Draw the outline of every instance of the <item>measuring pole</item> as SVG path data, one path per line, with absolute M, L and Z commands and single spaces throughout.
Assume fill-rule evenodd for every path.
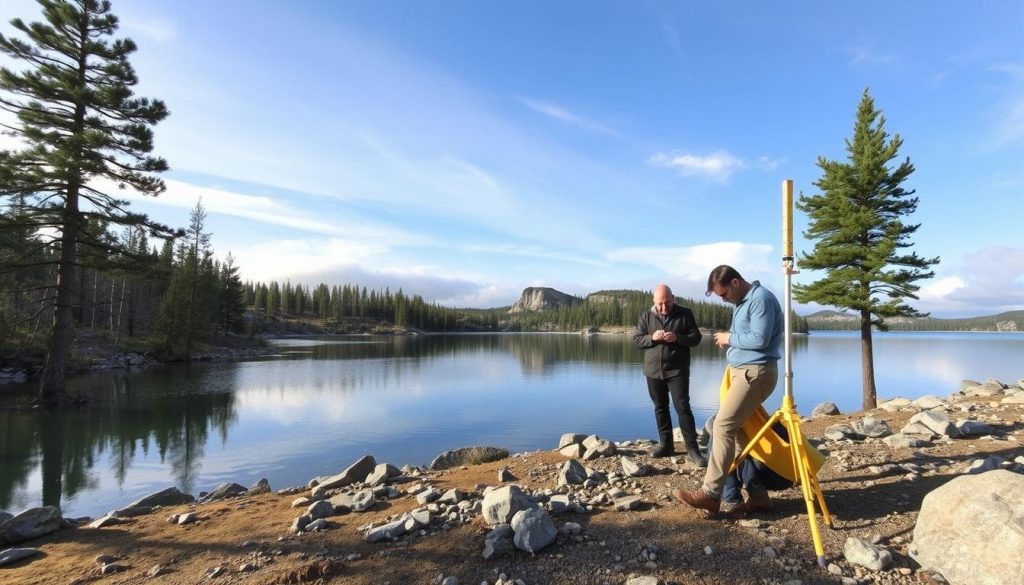
M 794 271 L 793 238 L 793 180 L 787 179 L 782 182 L 783 202 L 782 216 L 783 220 L 783 254 L 782 258 L 784 275 L 784 398 L 789 404 L 793 404 L 792 373 L 792 325 L 791 312 L 792 275 Z

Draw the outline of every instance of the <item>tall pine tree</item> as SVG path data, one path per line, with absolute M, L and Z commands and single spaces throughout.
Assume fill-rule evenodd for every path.
M 166 233 L 171 230 L 127 209 L 127 202 L 111 196 L 108 190 L 128 186 L 144 194 L 157 195 L 165 189 L 162 181 L 151 174 L 168 169 L 165 160 L 151 156 L 153 136 L 151 127 L 168 115 L 163 102 L 134 96 L 132 89 L 138 80 L 128 58 L 137 48 L 130 39 L 109 40 L 118 28 L 118 18 L 110 13 L 110 2 L 98 0 L 39 0 L 45 21 L 28 24 L 16 18 L 10 24 L 27 37 L 23 40 L 0 35 L 0 50 L 15 63 L 26 68 L 21 71 L 0 67 L 0 107 L 14 114 L 17 120 L 4 126 L 25 145 L 21 150 L 0 151 L 0 197 L 24 197 L 31 201 L 28 211 L 35 227 L 49 228 L 58 234 L 53 317 L 38 398 L 44 404 L 65 402 L 64 377 L 73 331 L 73 284 L 82 229 L 88 219 L 123 225 L 142 225 Z
M 816 242 L 813 251 L 801 255 L 801 268 L 826 271 L 824 277 L 809 284 L 795 286 L 795 298 L 802 303 L 813 302 L 855 311 L 860 315 L 863 409 L 875 409 L 877 395 L 874 376 L 872 326 L 886 331 L 885 318 L 902 316 L 915 317 L 927 316 L 905 303 L 906 298 L 916 299 L 917 281 L 934 276 L 928 268 L 938 263 L 940 258 L 923 258 L 903 251 L 912 246 L 910 238 L 921 225 L 904 223 L 906 217 L 916 210 L 918 203 L 914 190 L 905 190 L 902 185 L 915 169 L 908 158 L 892 167 L 890 163 L 897 157 L 902 140 L 898 134 L 890 137 L 885 130 L 885 119 L 876 108 L 869 92 L 865 89 L 858 107 L 853 138 L 846 140 L 847 161 L 841 162 L 819 157 L 817 163 L 823 174 L 814 184 L 823 193 L 800 197 L 797 207 L 808 214 L 809 224 L 803 236 Z

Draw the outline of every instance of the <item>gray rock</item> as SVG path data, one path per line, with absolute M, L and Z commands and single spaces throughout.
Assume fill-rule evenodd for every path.
M 365 455 L 340 473 L 325 479 L 318 484 L 317 489 L 324 490 L 333 489 L 364 481 L 369 474 L 372 473 L 376 466 L 376 461 L 372 455 Z
M 626 585 L 665 585 L 665 582 L 653 576 L 635 576 L 627 579 Z
M 917 437 L 927 440 L 929 440 L 937 435 L 927 426 L 923 423 L 918 421 L 910 422 L 901 429 L 900 434 Z
M 231 498 L 245 493 L 249 490 L 242 485 L 235 483 L 222 483 L 217 486 L 209 493 L 199 498 L 198 503 L 206 503 Z
M 107 514 L 107 515 L 95 520 L 88 524 L 88 527 L 97 529 L 124 523 L 126 521 L 121 518 Z
M 100 569 L 101 574 L 107 575 L 119 572 L 126 570 L 125 566 L 115 562 L 114 562 L 103 565 Z
M 945 413 L 931 410 L 919 412 L 910 418 L 909 423 L 919 422 L 936 434 L 952 437 L 956 437 L 960 434 L 952 421 Z M 904 429 L 904 434 L 907 434 Z
M 987 435 L 991 434 L 995 431 L 992 426 L 984 422 L 975 420 L 965 419 L 958 419 L 955 423 L 959 435 L 963 437 Z
M 548 502 L 548 506 L 552 514 L 558 515 L 566 513 L 570 511 L 572 503 L 568 495 L 554 495 L 549 498 Z
M 909 399 L 899 397 L 895 398 L 878 403 L 878 408 L 891 412 L 895 412 L 909 407 L 912 403 Z
M 116 511 L 113 515 L 122 516 L 128 516 L 139 515 L 133 512 L 140 510 L 146 510 L 142 513 L 148 513 L 153 508 L 159 506 L 172 506 L 195 502 L 195 498 L 189 494 L 182 493 L 177 487 L 170 487 L 158 492 L 151 494 L 131 503 L 127 506 Z
M 863 436 L 857 433 L 852 426 L 845 424 L 835 424 L 828 427 L 824 430 L 824 437 L 827 439 L 836 441 L 846 439 L 851 439 L 855 440 L 863 438 Z
M 535 507 L 517 512 L 510 523 L 515 534 L 513 538 L 515 547 L 526 552 L 535 553 L 554 542 L 557 536 L 557 530 L 552 521 L 543 510 Z
M 559 453 L 565 456 L 570 458 L 577 459 L 582 458 L 585 452 L 586 452 L 582 445 L 578 444 L 573 444 L 566 446 L 559 449 Z
M 194 512 L 189 512 L 179 515 L 176 523 L 182 525 L 190 524 L 196 522 L 198 518 L 198 514 Z
M 484 549 L 482 555 L 484 559 L 489 559 L 498 556 L 504 556 L 512 553 L 514 549 L 514 532 L 509 524 L 499 524 L 486 535 L 484 545 Z
M 930 441 L 923 439 L 917 436 L 900 433 L 883 438 L 882 441 L 891 448 L 918 448 L 930 444 Z
M 851 537 L 847 539 L 844 548 L 844 555 L 847 561 L 853 565 L 858 565 L 874 571 L 880 571 L 887 570 L 892 564 L 892 555 L 887 549 L 876 546 L 863 539 Z
M 447 451 L 437 456 L 428 467 L 432 470 L 441 470 L 464 465 L 472 465 L 500 460 L 509 456 L 508 450 L 500 448 L 487 446 L 473 446 Z
M 581 445 L 585 438 L 587 436 L 575 433 L 566 433 L 561 435 L 558 446 L 558 450 L 571 445 Z
M 837 415 L 841 414 L 839 408 L 833 402 L 824 402 L 814 407 L 811 414 L 811 418 L 816 418 L 820 417 Z
M 584 450 L 588 450 L 597 444 L 601 439 L 597 434 L 593 434 L 588 436 L 582 441 L 581 445 L 583 446 Z
M 457 504 L 466 499 L 466 494 L 461 490 L 456 487 L 445 492 L 438 500 L 443 503 L 452 504 Z
M 632 496 L 625 496 L 614 500 L 613 504 L 615 509 L 619 511 L 637 510 L 642 502 L 641 496 L 637 495 Z
M 294 519 L 292 524 L 290 528 L 291 532 L 296 533 L 302 532 L 313 520 L 310 516 L 304 514 Z
M 401 475 L 401 471 L 396 467 L 387 463 L 382 463 L 375 466 L 374 470 L 364 480 L 367 485 L 374 486 L 382 485 L 391 479 Z
M 963 391 L 969 388 L 981 385 L 981 382 L 969 379 L 963 379 L 960 383 L 960 391 Z
M 590 447 L 586 451 L 582 457 L 583 460 L 592 460 L 601 457 L 605 457 L 614 455 L 617 453 L 617 449 L 614 443 L 606 440 L 600 439 Z
M 419 504 L 422 505 L 432 502 L 439 499 L 441 495 L 440 493 L 432 487 L 429 488 L 421 492 L 416 495 L 416 499 Z
M 329 501 L 321 500 L 314 503 L 308 507 L 305 513 L 307 515 L 314 520 L 315 520 L 335 515 L 335 506 Z
M 579 485 L 584 483 L 588 479 L 585 468 L 576 459 L 571 459 L 562 464 L 559 468 L 557 486 L 570 485 Z
M 925 395 L 913 401 L 912 404 L 918 408 L 923 410 L 927 410 L 940 407 L 945 406 L 945 401 L 933 395 Z
M 292 501 L 290 507 L 294 508 L 308 506 L 313 501 L 310 497 L 301 496 Z
M 512 481 L 516 481 L 518 478 L 510 472 L 510 471 L 507 467 L 503 467 L 498 470 L 498 482 L 501 483 Z
M 626 457 L 621 457 L 620 463 L 624 474 L 633 477 L 638 477 L 650 475 L 652 471 L 650 466 L 635 461 Z
M 448 576 L 441 580 L 440 585 L 459 585 L 459 579 L 454 576 Z
M 1024 476 L 1003 469 L 979 475 L 959 476 L 925 495 L 914 529 L 909 555 L 922 566 L 936 570 L 952 583 L 969 583 L 973 585 L 1002 585 L 1021 582 L 1024 572 L 1024 531 L 1020 525 L 1024 514 Z
M 147 575 L 151 578 L 158 577 L 170 573 L 171 569 L 163 565 L 157 564 L 152 567 L 147 571 Z
M 858 434 L 874 438 L 882 438 L 893 434 L 891 429 L 885 420 L 870 415 L 862 418 L 855 423 L 854 428 Z
M 1000 402 L 1003 404 L 1024 404 L 1024 392 L 1016 392 L 1003 398 Z
M 369 542 L 377 542 L 385 540 L 390 540 L 406 534 L 405 523 L 405 517 L 396 521 L 376 527 L 372 528 L 366 532 L 365 540 Z
M 266 493 L 268 493 L 272 491 L 269 481 L 265 478 L 259 480 L 248 489 L 246 493 L 250 496 L 260 495 Z
M 371 489 L 366 489 L 350 494 L 338 494 L 327 500 L 334 507 L 336 512 L 345 512 L 349 511 L 360 512 L 365 512 L 371 509 L 376 503 Z
M 485 521 L 490 525 L 509 523 L 514 515 L 518 512 L 535 506 L 527 497 L 517 485 L 507 485 L 487 492 L 483 497 L 481 513 Z
M 0 525 L 0 543 L 6 543 L 15 544 L 36 538 L 54 532 L 62 527 L 63 519 L 60 509 L 53 506 L 45 506 L 28 509 L 12 517 Z
M 307 525 L 304 530 L 308 532 L 313 532 L 324 531 L 329 529 L 333 526 L 332 523 L 324 518 L 319 518 L 314 520 Z
M 0 566 L 10 564 L 18 561 L 27 558 L 40 554 L 41 551 L 35 548 L 10 548 L 5 550 L 0 551 Z

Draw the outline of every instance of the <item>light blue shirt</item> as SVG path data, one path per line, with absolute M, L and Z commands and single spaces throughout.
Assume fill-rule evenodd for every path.
M 755 280 L 745 296 L 734 309 L 730 332 L 729 346 L 726 354 L 728 362 L 733 366 L 748 364 L 762 364 L 779 360 L 781 356 L 780 348 L 784 333 L 784 318 L 781 306 L 775 296 Z

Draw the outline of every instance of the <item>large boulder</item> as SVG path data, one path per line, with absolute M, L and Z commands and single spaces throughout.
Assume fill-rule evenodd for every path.
M 557 530 L 552 521 L 543 510 L 536 507 L 516 512 L 510 523 L 514 533 L 513 539 L 515 547 L 526 552 L 535 553 L 554 542 L 557 536 Z
M 324 480 L 319 483 L 317 487 L 322 491 L 346 486 L 358 482 L 364 481 L 374 470 L 376 466 L 376 461 L 372 455 L 365 455 L 340 473 Z
M 437 456 L 430 465 L 430 470 L 441 470 L 466 465 L 485 463 L 499 460 L 508 457 L 509 453 L 507 449 L 485 446 L 473 446 L 447 451 Z
M 913 533 L 913 540 L 909 548 L 910 556 L 924 567 L 938 571 L 953 585 L 1005 585 L 1011 583 L 1024 583 L 1024 532 L 1024 476 L 1005 470 L 995 470 L 983 474 L 960 476 L 939 487 L 925 496 Z
M 160 506 L 170 506 L 191 503 L 196 500 L 192 495 L 182 492 L 176 487 L 170 487 L 144 497 L 131 503 L 127 506 L 116 511 L 111 515 L 120 516 L 128 516 L 137 515 L 141 513 L 147 513 L 155 507 Z
M 492 526 L 510 523 L 514 515 L 518 512 L 535 506 L 517 485 L 508 485 L 486 492 L 483 499 L 481 513 L 487 523 Z
M 0 544 L 8 543 L 13 544 L 22 542 L 36 538 L 60 529 L 63 522 L 63 518 L 60 509 L 54 506 L 44 506 L 28 509 L 14 516 L 0 524 Z
M 200 497 L 197 503 L 207 503 L 230 498 L 247 493 L 248 489 L 238 483 L 226 482 L 218 485 L 209 493 Z

